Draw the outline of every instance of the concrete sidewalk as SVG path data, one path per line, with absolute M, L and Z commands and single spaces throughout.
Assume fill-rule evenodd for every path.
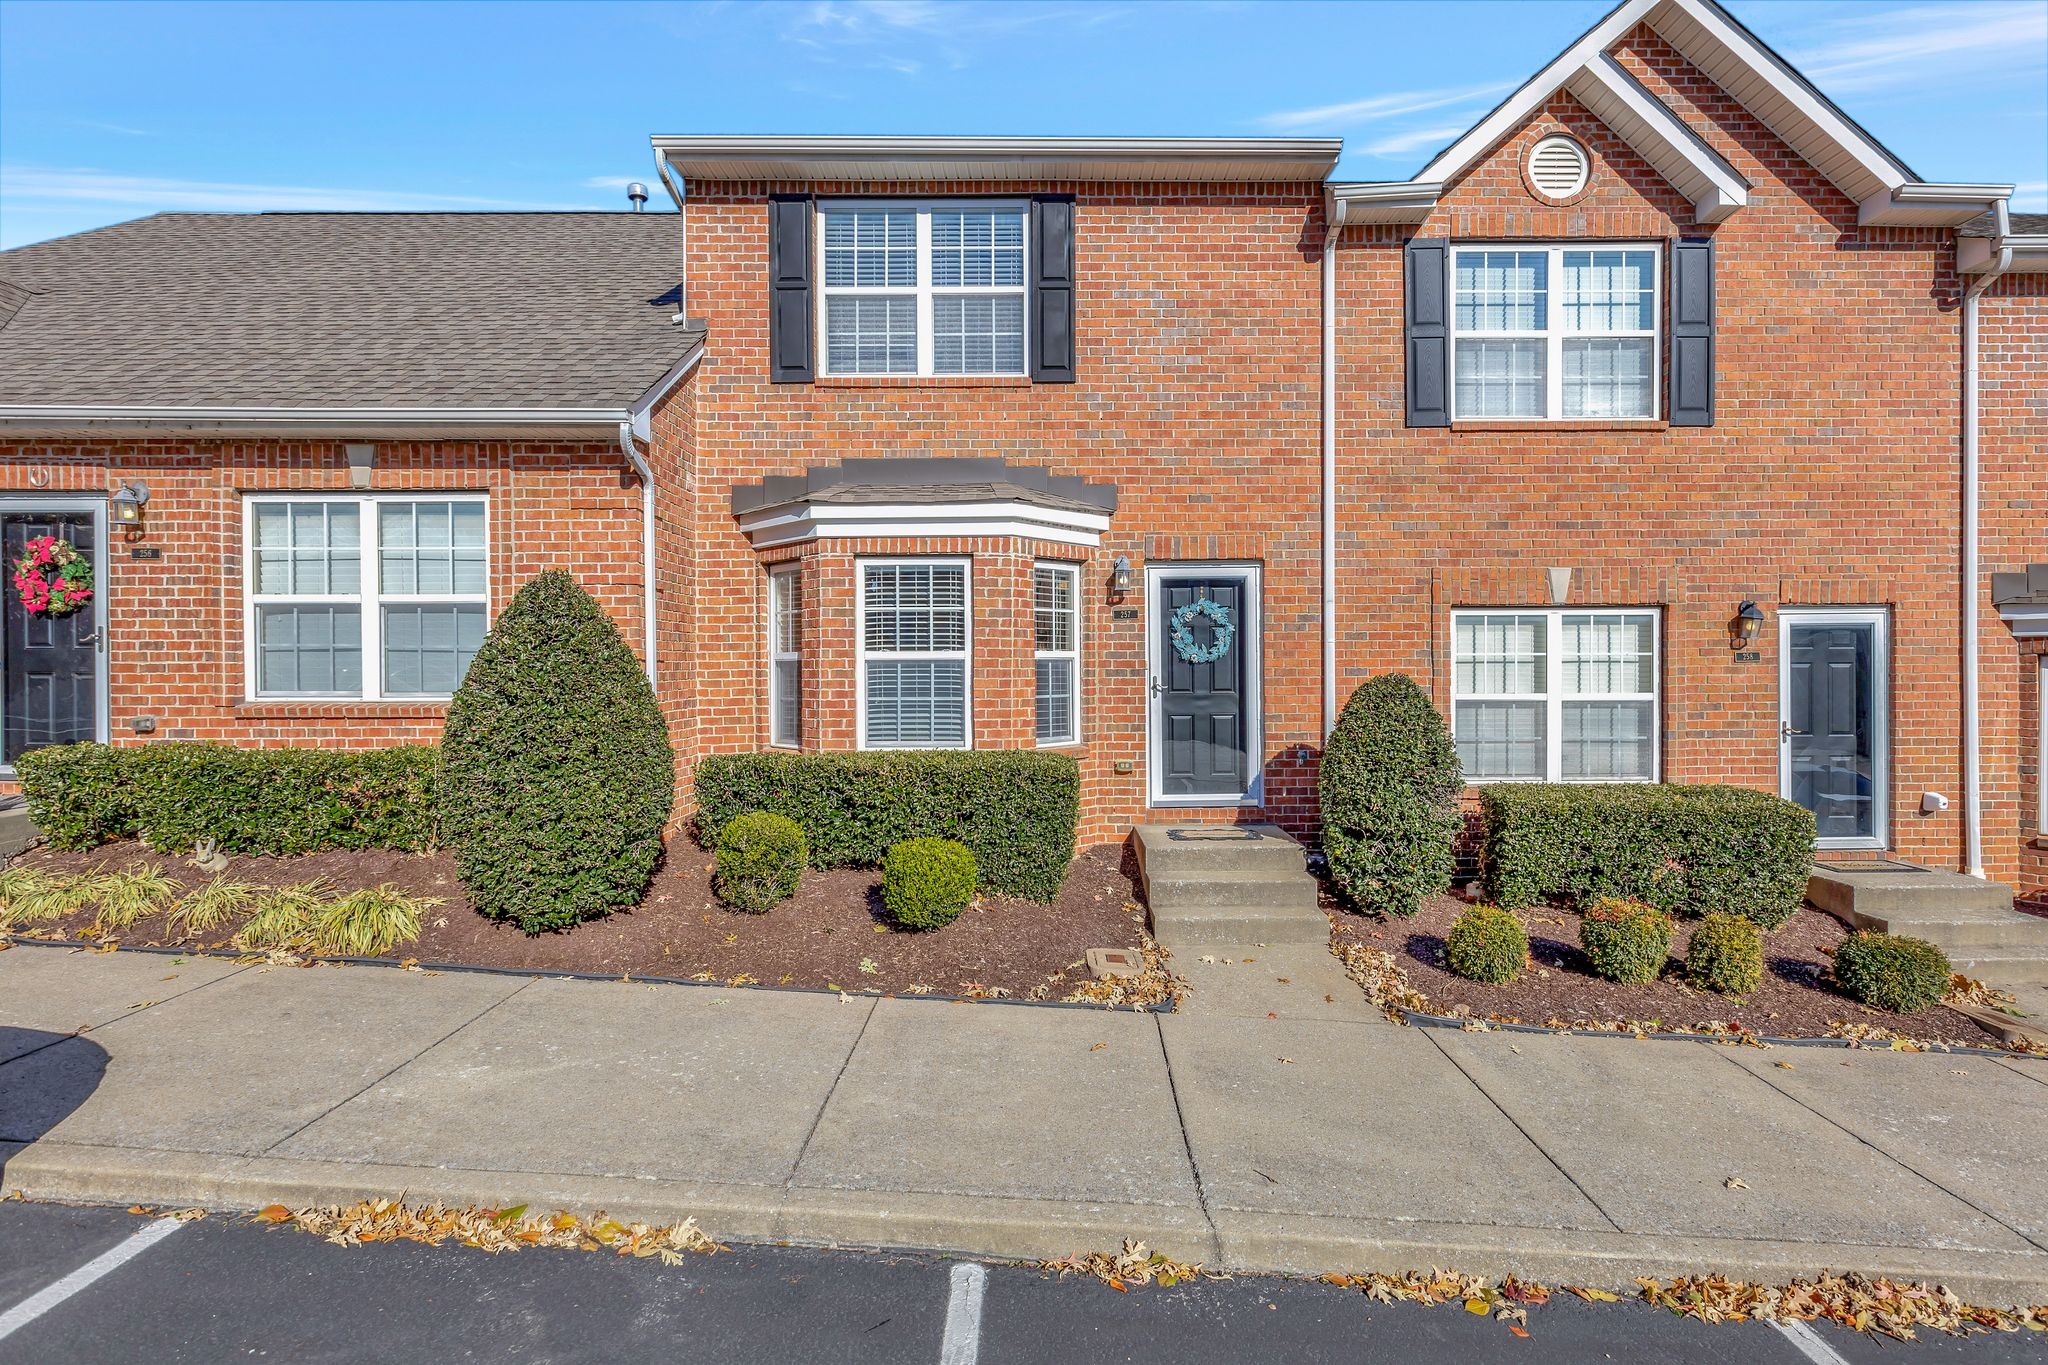
M 226 1208 L 333 1203 L 371 1194 L 486 1205 L 520 1202 L 667 1220 L 692 1215 L 721 1238 L 924 1247 L 1006 1257 L 1057 1255 L 1139 1237 L 1180 1257 L 1241 1269 L 1315 1272 L 1443 1266 L 1585 1284 L 1706 1269 L 1777 1279 L 1829 1267 L 1936 1280 L 1986 1302 L 2040 1301 L 2048 1287 L 2048 1065 L 2024 1059 L 1412 1030 L 1385 1023 L 1352 994 L 1265 997 L 1232 989 L 1271 963 L 1203 971 L 1189 1012 L 1174 1016 L 355 967 L 299 969 L 21 945 L 0 954 L 0 1151 L 5 1187 L 37 1198 Z

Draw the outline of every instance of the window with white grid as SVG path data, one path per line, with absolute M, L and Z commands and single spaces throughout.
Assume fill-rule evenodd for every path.
M 831 375 L 1021 375 L 1025 373 L 1026 208 L 1016 203 L 951 205 L 821 205 L 819 239 L 824 373 Z
M 860 644 L 860 745 L 865 748 L 967 748 L 970 742 L 970 628 L 967 562 L 956 560 L 861 561 L 858 605 Z
M 1648 245 L 1458 247 L 1451 252 L 1453 419 L 1535 419 L 1654 418 L 1657 414 L 1659 250 Z
M 1658 615 L 1653 610 L 1620 611 L 1464 611 L 1453 613 L 1453 732 L 1468 782 L 1526 781 L 1581 782 L 1654 781 L 1659 770 Z
M 452 695 L 484 640 L 488 619 L 486 505 L 481 496 L 266 495 L 245 500 L 245 537 L 247 546 L 245 643 L 248 693 L 257 697 L 438 698 Z
M 1079 740 L 1079 630 L 1078 567 L 1071 565 L 1040 565 L 1034 568 L 1033 591 L 1036 740 L 1041 745 L 1071 744 Z
M 798 747 L 801 742 L 802 665 L 801 660 L 801 578 L 798 564 L 774 568 L 769 575 L 768 647 L 769 651 L 770 743 L 777 746 Z

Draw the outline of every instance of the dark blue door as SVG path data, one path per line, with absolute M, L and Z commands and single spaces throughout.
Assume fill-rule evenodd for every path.
M 1247 576 L 1221 572 L 1212 576 L 1167 579 L 1161 583 L 1154 641 L 1161 664 L 1155 685 L 1160 751 L 1159 796 L 1170 798 L 1212 797 L 1233 801 L 1243 796 L 1249 785 L 1249 726 L 1247 644 Z
M 0 520 L 5 557 L 4 592 L 4 626 L 0 626 L 0 671 L 4 671 L 4 689 L 0 689 L 0 705 L 4 705 L 4 760 L 9 764 L 31 748 L 93 740 L 97 729 L 99 586 L 84 607 L 60 617 L 27 612 L 12 581 L 14 563 L 26 552 L 26 543 L 42 535 L 58 535 L 89 557 L 94 553 L 94 526 L 90 516 L 10 515 Z
M 1877 748 L 1879 689 L 1875 623 L 1794 623 L 1787 624 L 1787 695 L 1784 728 L 1791 799 L 1814 813 L 1819 839 L 1858 841 L 1875 839 L 1878 831 L 1881 756 Z

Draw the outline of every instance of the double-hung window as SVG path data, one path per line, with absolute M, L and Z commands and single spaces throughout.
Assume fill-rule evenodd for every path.
M 801 581 L 799 565 L 785 565 L 772 570 L 768 578 L 770 741 L 775 746 L 797 747 L 801 741 L 801 706 L 802 684 L 801 643 Z
M 827 204 L 818 211 L 824 373 L 831 375 L 1023 375 L 1025 371 L 1026 210 L 1022 204 L 973 203 L 956 205 Z
M 1649 610 L 1620 611 L 1461 611 L 1453 614 L 1453 730 L 1466 778 L 1469 782 L 1524 781 L 1582 782 L 1655 781 L 1659 771 L 1658 614 Z
M 482 496 L 400 497 L 302 494 L 250 496 L 245 503 L 247 688 L 256 697 L 443 698 L 453 694 L 484 639 L 488 618 L 486 506 Z
M 1035 692 L 1035 738 L 1040 745 L 1070 744 L 1079 741 L 1079 640 L 1078 569 L 1073 565 L 1037 565 L 1033 571 L 1033 591 Z
M 1657 417 L 1659 251 L 1651 246 L 1503 246 L 1458 246 L 1451 253 L 1453 311 L 1453 419 L 1644 419 Z
M 959 560 L 870 560 L 860 562 L 859 609 L 860 650 L 860 743 L 863 748 L 967 748 L 970 743 L 970 641 L 968 564 Z

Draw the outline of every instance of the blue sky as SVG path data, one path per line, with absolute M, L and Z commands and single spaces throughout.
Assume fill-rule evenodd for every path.
M 15 245 L 166 209 L 621 207 L 627 179 L 652 180 L 649 133 L 1341 134 L 1346 178 L 1403 178 L 1610 8 L 1608 0 L 1451 0 L 1349 4 L 863 0 L 770 4 L 82 3 L 0 0 L 0 245 Z M 1734 11 L 1927 179 L 2021 182 L 2016 208 L 2048 210 L 2048 0 L 1735 0 Z

